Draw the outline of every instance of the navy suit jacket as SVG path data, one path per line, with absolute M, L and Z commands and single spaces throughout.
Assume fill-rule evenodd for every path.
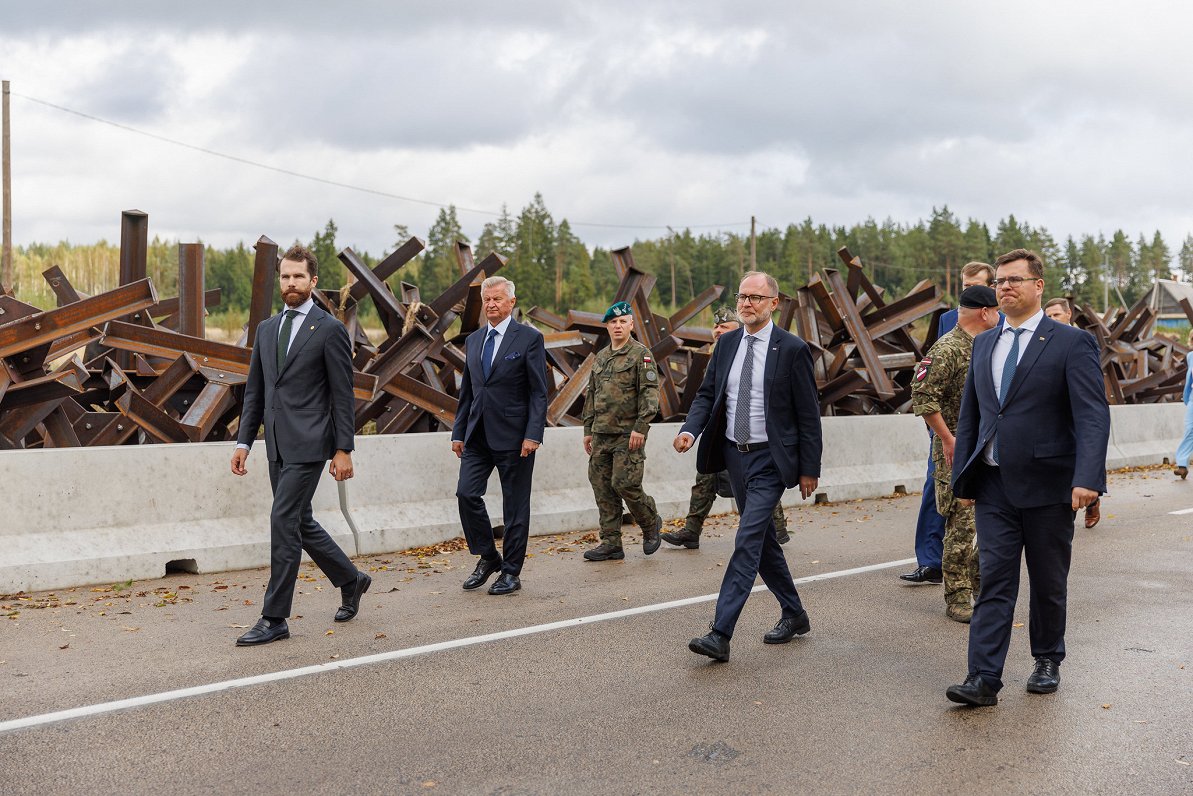
M 485 380 L 481 362 L 481 354 L 489 327 L 487 322 L 469 336 L 466 343 L 467 366 L 464 371 L 452 437 L 453 441 L 468 442 L 482 419 L 486 442 L 491 450 L 520 450 L 523 439 L 542 443 L 546 419 L 547 397 L 545 352 L 542 334 L 532 326 L 519 323 L 512 318 L 497 350 L 489 378 Z
M 820 477 L 822 442 L 820 408 L 815 383 L 810 348 L 800 337 L 774 326 L 765 362 L 764 382 L 765 422 L 770 452 L 787 488 L 796 487 L 800 476 Z M 722 335 L 715 346 L 702 383 L 693 401 L 681 431 L 700 438 L 697 454 L 697 470 L 703 473 L 716 473 L 726 469 L 722 447 L 726 439 L 726 385 L 730 369 L 744 333 L 744 327 Z
M 960 498 L 976 498 L 976 477 L 984 448 L 997 432 L 999 464 L 1006 494 L 1016 509 L 1070 502 L 1072 487 L 1081 487 L 1103 493 L 1106 487 L 1105 470 L 1110 418 L 1095 339 L 1088 332 L 1058 323 L 1044 316 L 1030 338 L 1000 408 L 993 381 L 991 357 L 1003 324 L 977 336 L 964 389 L 956 437 L 953 476 L 954 495 Z
M 264 421 L 267 455 L 270 460 L 299 463 L 326 461 L 338 450 L 353 451 L 355 425 L 351 346 L 344 324 L 315 304 L 295 334 L 280 372 L 277 363 L 278 339 L 283 315 L 279 314 L 262 321 L 257 330 L 245 389 L 237 442 L 251 446 Z

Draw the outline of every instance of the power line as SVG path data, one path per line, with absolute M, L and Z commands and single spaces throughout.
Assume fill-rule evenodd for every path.
M 164 136 L 16 92 L 9 92 L 14 96 L 66 113 L 159 141 L 230 161 L 302 179 L 391 199 L 446 209 L 454 207 L 457 211 L 499 217 L 503 212 L 461 206 L 397 194 L 304 173 L 221 152 Z M 571 226 L 630 229 L 666 229 L 667 224 L 630 224 L 575 221 L 566 219 Z M 714 224 L 674 225 L 690 229 L 731 227 L 748 225 L 748 221 Z

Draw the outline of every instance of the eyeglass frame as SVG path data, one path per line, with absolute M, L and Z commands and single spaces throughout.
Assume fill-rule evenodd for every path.
M 768 295 L 735 293 L 734 296 L 736 304 L 742 304 L 743 299 L 751 305 L 756 306 L 767 299 L 778 299 L 777 295 L 774 296 Z
M 1028 281 L 1044 281 L 1043 277 L 1022 276 L 1015 275 L 1006 277 L 996 278 L 992 281 L 992 286 L 996 289 L 1005 284 L 1016 287 L 1021 284 Z

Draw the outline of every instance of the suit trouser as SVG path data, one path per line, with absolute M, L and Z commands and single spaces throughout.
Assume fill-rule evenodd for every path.
M 1000 469 L 982 463 L 976 479 L 976 519 L 981 585 L 970 626 L 968 661 L 968 673 L 978 675 L 996 691 L 1003 686 L 1001 676 L 1011 637 L 1014 611 L 1020 584 L 1021 556 L 1026 559 L 1030 594 L 1029 635 L 1031 655 L 1061 662 L 1065 656 L 1064 632 L 1066 627 L 1067 579 L 1071 557 L 1075 515 L 1070 504 L 1055 504 L 1021 509 L 1012 507 L 1005 490 L 1014 486 L 1005 485 Z
M 521 449 L 505 450 L 492 450 L 485 440 L 483 426 L 478 425 L 464 449 L 456 492 L 461 521 L 470 552 L 487 559 L 504 558 L 502 572 L 519 576 L 525 558 L 529 528 L 531 488 L 535 454 L 521 458 Z M 504 531 L 502 553 L 498 552 L 493 535 L 491 522 L 482 497 L 486 493 L 488 479 L 494 468 L 498 469 L 503 498 Z
M 1176 453 L 1176 462 L 1177 466 L 1185 467 L 1189 466 L 1190 459 L 1193 454 L 1193 400 L 1185 405 L 1184 420 L 1184 433 Z
M 689 509 L 685 522 L 685 530 L 697 537 L 701 534 L 704 522 L 710 513 L 718 494 L 717 489 L 717 483 L 722 474 L 708 474 L 698 473 L 694 484 L 691 490 Z M 782 504 L 778 503 L 775 507 L 773 517 L 777 530 L 780 534 L 787 529 L 787 521 Z
M 935 465 L 931 453 L 930 442 L 927 472 L 915 534 L 915 551 L 918 565 L 938 569 L 942 568 L 943 541 L 946 523 L 938 511 L 935 487 Z
M 304 550 L 337 588 L 353 582 L 358 571 L 348 557 L 313 516 L 311 503 L 325 462 L 295 463 L 271 460 L 269 464 L 269 474 L 274 497 L 271 514 L 271 572 L 262 610 L 262 616 L 285 618 L 290 615 L 295 587 L 301 561 L 301 554 Z
M 724 444 L 724 456 L 735 498 L 739 504 L 740 520 L 734 550 L 726 569 L 716 607 L 714 629 L 727 637 L 732 637 L 735 626 L 758 575 L 778 600 L 785 616 L 796 615 L 802 612 L 803 608 L 781 547 L 778 542 L 772 512 L 786 488 L 768 448 L 743 454 L 727 440 Z

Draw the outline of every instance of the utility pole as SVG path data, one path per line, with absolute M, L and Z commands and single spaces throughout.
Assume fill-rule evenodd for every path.
M 752 214 L 751 219 L 750 250 L 750 270 L 757 270 L 756 251 L 756 219 Z
M 2 185 L 2 248 L 0 248 L 0 294 L 7 287 L 15 290 L 13 270 L 12 235 L 10 120 L 10 84 L 8 80 L 2 80 L 2 101 L 0 105 L 0 165 Z
M 674 313 L 677 304 L 676 281 L 676 274 L 673 247 L 675 232 L 668 224 L 667 228 L 670 234 L 668 238 L 668 250 L 670 265 L 671 289 L 671 309 Z

